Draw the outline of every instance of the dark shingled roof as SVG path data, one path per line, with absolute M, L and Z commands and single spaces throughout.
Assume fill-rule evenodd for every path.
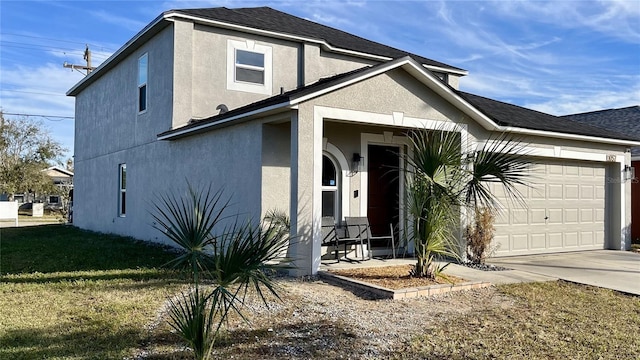
M 580 122 L 564 117 L 560 117 L 483 97 L 469 93 L 457 91 L 458 94 L 472 105 L 501 126 L 508 126 L 528 129 L 598 137 L 607 138 L 636 141 L 640 141 L 640 137 L 629 134 L 622 134 L 620 129 L 610 130 Z
M 608 131 L 619 132 L 623 132 L 640 140 L 640 106 L 637 105 L 628 107 L 616 109 L 610 109 L 562 116 L 561 118 L 583 123 L 598 127 Z M 640 155 L 640 148 L 634 148 L 631 155 Z
M 267 7 L 229 9 L 224 7 L 217 8 L 187 9 L 171 10 L 174 12 L 232 24 L 239 25 L 269 31 L 310 38 L 318 40 L 322 40 L 335 47 L 348 50 L 387 57 L 394 59 L 409 55 L 424 64 L 459 71 L 465 70 L 443 63 L 365 39 L 343 31 L 313 22 Z
M 637 105 L 628 107 L 616 109 L 610 109 L 590 112 L 561 116 L 562 118 L 572 120 L 606 129 L 612 131 L 623 131 L 628 134 L 640 138 L 640 106 Z

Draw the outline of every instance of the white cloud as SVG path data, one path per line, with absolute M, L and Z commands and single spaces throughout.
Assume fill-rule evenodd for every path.
M 595 111 L 604 109 L 621 108 L 636 105 L 640 105 L 640 85 L 634 89 L 619 91 L 603 91 L 586 94 L 579 92 L 572 94 L 566 94 L 560 95 L 546 101 L 537 103 L 535 102 L 523 104 L 525 107 L 555 115 L 564 115 Z
M 127 17 L 119 16 L 108 12 L 104 10 L 94 10 L 89 12 L 90 14 L 102 22 L 122 27 L 128 30 L 136 32 L 142 30 L 146 26 L 147 22 L 134 19 Z

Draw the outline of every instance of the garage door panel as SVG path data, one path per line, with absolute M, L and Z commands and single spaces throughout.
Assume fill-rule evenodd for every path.
M 512 240 L 512 244 L 511 249 L 515 251 L 522 250 L 527 250 L 529 247 L 528 240 L 528 236 L 525 234 L 521 234 L 519 235 L 513 235 L 511 239 Z
M 548 199 L 553 199 L 562 200 L 563 198 L 563 186 L 560 184 L 548 184 L 547 187 L 547 193 Z
M 564 175 L 570 176 L 575 175 L 579 175 L 580 173 L 580 169 L 578 166 L 568 165 L 564 165 Z
M 528 211 L 524 209 L 515 209 L 511 211 L 512 216 L 510 224 L 513 225 L 525 225 L 529 223 L 528 216 Z
M 604 226 L 605 168 L 603 164 L 583 162 L 564 163 L 552 161 L 535 165 L 533 169 L 535 185 L 522 193 L 526 194 L 527 209 L 519 208 L 514 204 L 506 202 L 506 197 L 500 187 L 496 185 L 494 194 L 500 199 L 508 215 L 500 214 L 496 217 L 496 233 L 493 246 L 498 246 L 495 256 L 502 256 L 572 250 L 604 248 Z
M 542 225 L 546 224 L 547 219 L 547 215 L 545 209 L 531 209 L 531 223 L 534 225 Z
M 590 199 L 594 199 L 594 193 L 595 193 L 593 185 L 581 185 L 580 188 L 580 199 L 585 200 Z
M 549 218 L 547 222 L 549 224 L 563 224 L 563 209 L 559 208 L 551 208 L 549 209 L 548 210 L 548 216 Z
M 577 231 L 575 232 L 565 232 L 565 237 L 564 246 L 565 248 L 576 247 L 578 246 L 578 233 Z
M 547 248 L 546 234 L 544 233 L 538 233 L 536 234 L 531 234 L 531 244 L 530 248 L 533 250 L 539 250 Z
M 563 233 L 561 232 L 552 232 L 548 234 L 549 242 L 549 246 L 547 246 L 551 249 L 562 249 L 563 245 Z
M 564 186 L 564 199 L 572 200 L 576 200 L 579 199 L 579 185 L 568 184 Z
M 581 169 L 580 174 L 582 176 L 593 176 L 595 175 L 594 168 L 590 166 L 584 166 L 579 169 Z
M 593 223 L 594 221 L 594 210 L 590 208 L 584 209 L 580 209 L 580 223 Z
M 546 195 L 548 191 L 546 186 L 544 185 L 538 185 L 536 186 L 532 186 L 530 190 L 531 198 L 531 199 L 536 200 L 544 200 L 548 197 Z
M 548 174 L 555 175 L 563 175 L 563 166 L 559 164 L 547 164 L 546 166 L 547 172 Z
M 592 232 L 581 232 L 580 235 L 580 245 L 583 246 L 594 245 L 594 233 Z

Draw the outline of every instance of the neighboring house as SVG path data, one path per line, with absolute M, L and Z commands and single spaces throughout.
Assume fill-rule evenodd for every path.
M 223 187 L 238 210 L 257 218 L 274 208 L 289 212 L 295 242 L 289 247 L 300 274 L 316 273 L 324 250 L 321 245 L 321 216 L 366 216 L 383 230 L 388 222 L 403 223 L 404 186 L 396 169 L 404 166 L 398 155 L 410 151 L 405 133 L 412 129 L 447 129 L 460 132 L 463 146 L 473 148 L 505 130 L 520 135 L 536 165 L 532 173 L 533 188 L 521 188 L 529 208 L 519 208 L 506 203 L 505 215 L 497 219 L 495 245 L 499 245 L 498 256 L 592 249 L 627 249 L 630 245 L 627 227 L 630 222 L 629 182 L 619 180 L 630 161 L 629 147 L 640 145 L 633 136 L 617 136 L 609 131 L 459 91 L 458 79 L 468 73 L 463 69 L 408 53 L 266 7 L 235 9 L 220 8 L 165 11 L 67 93 L 76 99 L 74 224 L 82 228 L 166 242 L 152 226 L 151 205 L 155 195 L 183 188 L 187 179 L 192 185 Z
M 56 166 L 52 166 L 43 171 L 51 178 L 53 183 L 59 190 L 56 194 L 49 194 L 42 196 L 40 200 L 45 204 L 43 208 L 51 210 L 61 210 L 65 207 L 68 195 L 73 188 L 73 181 L 74 173 L 70 171 Z
M 64 208 L 64 195 L 69 194 L 69 192 L 73 187 L 73 179 L 74 173 L 56 166 L 53 166 L 46 169 L 42 170 L 51 180 L 54 185 L 60 190 L 53 194 L 44 194 L 22 193 L 13 194 L 12 199 L 20 204 L 35 202 L 44 204 L 44 209 L 59 211 Z M 0 196 L 0 200 L 7 200 L 9 197 L 5 194 L 4 197 Z
M 615 132 L 620 132 L 640 138 L 640 106 L 639 105 L 616 109 L 610 109 L 562 116 L 564 118 L 603 128 L 604 129 Z M 631 188 L 631 236 L 637 243 L 640 238 L 640 181 L 637 180 L 640 175 L 640 147 L 633 147 L 631 150 L 631 166 L 634 170 Z

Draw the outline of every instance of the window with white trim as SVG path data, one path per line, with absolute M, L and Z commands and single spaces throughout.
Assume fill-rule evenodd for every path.
M 261 45 L 249 40 L 245 41 L 228 40 L 227 53 L 227 89 L 269 95 L 272 93 L 272 47 Z
M 147 85 L 148 79 L 148 54 L 146 53 L 138 59 L 138 112 L 141 113 L 147 110 L 148 95 Z
M 126 213 L 126 164 L 120 164 L 119 167 L 119 182 L 118 180 L 119 185 L 118 196 L 118 214 L 120 217 L 124 217 Z
M 340 193 L 338 177 L 341 173 L 340 169 L 333 160 L 328 155 L 323 155 L 322 176 L 322 217 L 332 217 L 335 219 L 341 219 L 340 212 Z

